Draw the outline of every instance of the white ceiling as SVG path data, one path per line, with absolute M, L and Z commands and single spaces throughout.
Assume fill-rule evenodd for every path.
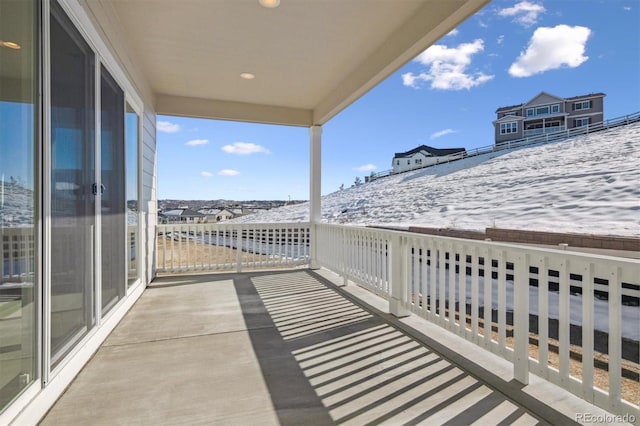
M 305 126 L 324 123 L 409 60 L 436 41 L 489 1 L 487 0 L 282 0 L 279 7 L 271 10 L 260 6 L 257 0 L 93 0 L 85 2 L 88 9 L 110 7 L 137 64 L 145 75 L 155 95 L 157 112 L 162 114 L 196 116 Z M 242 80 L 239 75 L 242 71 L 256 74 L 255 80 Z

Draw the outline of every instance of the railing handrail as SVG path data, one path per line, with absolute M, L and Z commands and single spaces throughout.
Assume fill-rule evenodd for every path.
M 257 223 L 238 223 L 220 222 L 188 223 L 175 223 L 159 224 L 155 226 L 159 230 L 181 227 L 198 228 L 217 228 L 248 229 L 252 229 L 258 226 L 275 228 L 294 227 L 308 227 L 310 222 L 306 221 L 296 222 L 292 221 L 290 222 Z
M 447 156 L 442 162 L 423 166 L 416 167 L 396 172 L 392 169 L 370 174 L 367 178 L 368 182 L 381 178 L 431 167 L 467 158 L 502 150 L 544 143 L 555 142 L 569 138 L 573 136 L 592 133 L 623 125 L 631 124 L 640 121 L 640 111 L 584 126 L 567 129 L 565 124 L 561 130 L 555 130 L 551 132 L 545 132 L 537 135 L 476 148 Z
M 499 247 L 504 249 L 519 250 L 525 250 L 542 254 L 557 254 L 578 260 L 590 259 L 608 261 L 624 261 L 628 260 L 633 264 L 640 266 L 640 259 L 610 255 L 598 253 L 571 251 L 560 247 L 547 247 L 530 245 L 524 246 L 521 244 L 510 242 L 483 240 L 468 239 L 457 237 L 438 235 L 416 233 L 401 229 L 393 229 L 373 227 L 365 227 L 341 224 L 325 223 L 315 225 L 319 227 L 332 227 L 346 230 L 363 229 L 379 230 L 390 235 L 407 236 L 421 236 L 428 239 L 445 242 L 458 241 L 464 243 L 476 244 L 489 247 Z

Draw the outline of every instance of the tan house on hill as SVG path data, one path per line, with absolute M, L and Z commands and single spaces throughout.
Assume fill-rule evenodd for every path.
M 496 110 L 497 118 L 493 123 L 495 131 L 495 141 L 496 145 L 541 134 L 567 130 L 578 127 L 585 126 L 603 121 L 603 100 L 606 95 L 602 93 L 597 93 L 566 98 L 555 96 L 545 92 L 542 92 L 526 103 L 517 105 L 501 107 Z

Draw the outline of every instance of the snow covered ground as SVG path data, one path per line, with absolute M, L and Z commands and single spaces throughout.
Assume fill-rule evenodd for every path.
M 322 198 L 322 217 L 324 222 L 363 225 L 382 224 L 400 226 L 421 226 L 475 230 L 482 230 L 489 227 L 626 236 L 640 236 L 640 123 L 558 142 L 493 153 L 380 179 L 373 182 L 328 194 Z M 308 220 L 308 203 L 279 208 L 239 218 L 237 222 L 283 222 Z

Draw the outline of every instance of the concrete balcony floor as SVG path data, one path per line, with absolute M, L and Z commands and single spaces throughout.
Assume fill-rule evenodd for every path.
M 525 387 L 511 380 L 510 365 L 437 327 L 411 316 L 402 321 L 382 312 L 384 302 L 357 286 L 337 287 L 337 277 L 327 271 L 291 270 L 287 271 L 162 277 L 155 280 L 43 420 L 42 425 L 134 424 L 138 425 L 209 424 L 231 425 L 428 424 L 573 424 L 575 414 L 593 406 L 583 405 L 542 380 Z M 472 356 L 472 361 L 462 355 L 466 351 Z

